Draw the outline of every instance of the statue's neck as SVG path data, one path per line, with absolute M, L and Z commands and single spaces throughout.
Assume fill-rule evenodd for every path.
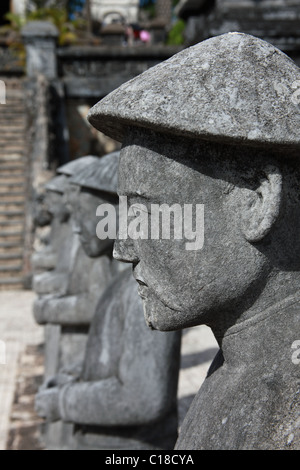
M 282 365 L 292 363 L 291 359 L 293 351 L 292 346 L 295 341 L 300 340 L 300 330 L 299 326 L 300 310 L 300 291 L 299 291 L 273 304 L 264 310 L 241 322 L 227 329 L 223 336 L 218 332 L 214 332 L 223 352 L 225 363 L 228 367 L 235 368 L 240 368 L 252 366 L 265 369 L 269 368 L 273 369 Z

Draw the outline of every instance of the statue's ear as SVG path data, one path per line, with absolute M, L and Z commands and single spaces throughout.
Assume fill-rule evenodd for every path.
M 282 176 L 280 170 L 275 166 L 268 165 L 264 169 L 257 188 L 246 193 L 243 207 L 242 230 L 246 239 L 250 242 L 257 242 L 262 240 L 270 231 L 277 219 L 279 214 L 282 195 Z

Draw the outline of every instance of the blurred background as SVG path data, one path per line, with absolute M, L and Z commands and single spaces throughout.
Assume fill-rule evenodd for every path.
M 0 8 L 0 127 L 0 353 L 0 449 L 32 449 L 43 448 L 39 434 L 40 420 L 36 417 L 33 406 L 34 396 L 43 376 L 43 330 L 33 322 L 32 303 L 35 295 L 32 289 L 33 268 L 32 256 L 44 247 L 49 231 L 49 223 L 43 211 L 44 184 L 54 176 L 57 166 L 87 154 L 102 156 L 120 148 L 120 144 L 95 131 L 88 123 L 86 117 L 91 106 L 123 83 L 185 48 L 210 37 L 232 31 L 245 32 L 269 41 L 300 64 L 300 0 L 47 0 L 2 0 Z M 188 404 L 198 389 L 216 350 L 216 345 L 209 331 L 202 328 L 197 334 L 188 332 L 184 335 L 182 369 L 179 394 L 181 398 L 188 397 Z

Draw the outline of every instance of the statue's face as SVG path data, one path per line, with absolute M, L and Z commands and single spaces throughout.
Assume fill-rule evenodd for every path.
M 96 230 L 99 219 L 96 215 L 96 212 L 99 205 L 107 203 L 107 200 L 98 193 L 82 189 L 81 191 L 76 194 L 73 192 L 72 197 L 72 201 L 74 225 L 74 232 L 78 234 L 83 248 L 86 254 L 90 257 L 99 257 L 112 248 L 113 241 L 108 239 L 104 240 L 101 240 L 97 237 Z
M 194 209 L 198 203 L 204 205 L 204 244 L 202 249 L 188 251 L 185 244 L 190 240 L 159 239 L 135 240 L 117 240 L 115 247 L 115 257 L 120 260 L 133 263 L 133 274 L 140 286 L 139 292 L 143 300 L 146 320 L 153 328 L 163 330 L 179 329 L 203 323 L 211 324 L 224 308 L 228 308 L 244 297 L 249 285 L 257 279 L 262 263 L 259 253 L 250 244 L 246 242 L 240 229 L 242 188 L 235 187 L 228 191 L 228 182 L 219 177 L 211 160 L 203 155 L 203 163 L 193 163 L 188 149 L 170 140 L 165 145 L 161 138 L 155 143 L 153 139 L 128 140 L 121 153 L 119 172 L 119 195 L 128 197 L 128 206 L 143 204 L 151 214 L 151 204 L 178 204 L 183 208 L 185 204 L 191 204 Z
M 45 204 L 49 213 L 54 217 L 60 221 L 62 223 L 67 221 L 69 217 L 70 213 L 64 201 L 63 194 L 59 193 L 60 192 L 52 191 L 48 190 L 47 192 L 46 190 L 45 200 Z

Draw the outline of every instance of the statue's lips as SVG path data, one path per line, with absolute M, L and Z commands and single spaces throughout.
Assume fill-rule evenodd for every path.
M 146 300 L 147 296 L 147 293 L 148 287 L 144 285 L 139 285 L 138 289 L 138 293 L 140 297 L 144 300 Z
M 146 298 L 146 293 L 148 289 L 148 287 L 146 283 L 145 283 L 143 278 L 135 272 L 133 272 L 133 275 L 135 279 L 139 285 L 138 292 L 141 298 L 144 299 Z

